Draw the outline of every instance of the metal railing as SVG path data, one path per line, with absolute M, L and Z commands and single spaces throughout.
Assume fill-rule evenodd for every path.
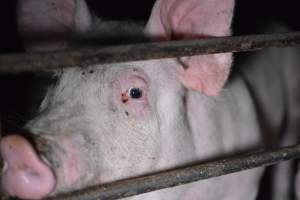
M 194 165 L 190 167 L 159 173 L 152 175 L 135 178 L 127 180 L 118 181 L 114 183 L 96 186 L 77 191 L 63 195 L 61 195 L 46 199 L 50 200 L 111 200 L 128 197 L 144 193 L 189 183 L 214 177 L 220 176 L 237 172 L 258 167 L 267 166 L 280 162 L 300 157 L 300 145 L 296 145 L 272 151 L 259 152 L 248 155 L 232 158 L 224 159 L 212 162 L 202 164 Z
M 283 47 L 300 45 L 300 32 L 292 32 L 288 33 L 266 34 L 243 36 L 225 37 L 205 39 L 193 41 L 177 41 L 156 43 L 152 43 L 96 48 L 96 47 L 80 49 L 60 51 L 40 53 L 31 53 L 0 55 L 0 74 L 12 74 L 33 71 L 37 71 L 50 70 L 75 66 L 83 67 L 89 65 L 155 59 L 198 55 L 205 54 L 230 52 L 251 51 L 257 50 L 269 47 Z M 107 200 L 111 200 L 140 194 L 165 188 L 172 187 L 201 180 L 263 166 L 271 165 L 280 162 L 300 157 L 300 144 L 271 151 L 262 151 L 238 157 L 219 160 L 212 162 L 197 164 L 192 166 L 140 177 L 92 187 L 66 194 L 64 194 L 49 198 L 46 200 L 92 200 L 96 199 Z
M 83 66 L 91 65 L 133 61 L 166 58 L 218 53 L 231 52 L 252 51 L 270 47 L 282 47 L 298 45 L 300 44 L 300 32 L 291 32 L 289 33 L 265 34 L 244 36 L 224 37 L 220 37 L 197 40 L 191 40 L 164 42 L 146 43 L 142 44 L 126 45 L 107 47 L 94 47 L 70 50 L 50 52 L 40 53 L 30 53 L 18 54 L 0 55 L 0 73 L 16 73 L 32 71 L 48 70 L 76 66 L 85 67 Z

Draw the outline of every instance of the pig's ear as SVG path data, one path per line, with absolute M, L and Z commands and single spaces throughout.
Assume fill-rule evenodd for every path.
M 233 13 L 234 4 L 234 0 L 157 0 L 152 11 L 150 18 L 145 29 L 145 33 L 152 38 L 162 41 L 166 40 L 191 39 L 199 39 L 208 37 L 223 36 L 230 35 L 231 31 L 230 27 Z M 213 55 L 197 56 L 182 58 L 180 60 L 185 70 L 177 76 L 186 87 L 202 92 L 207 95 L 212 96 L 217 95 L 223 86 L 228 76 L 230 69 L 232 59 L 231 54 L 217 54 Z
M 19 0 L 17 14 L 19 32 L 24 41 L 24 46 L 27 51 L 34 51 L 53 50 L 66 48 L 71 37 L 74 32 L 83 32 L 87 30 L 91 24 L 91 16 L 87 6 L 85 0 L 36 0 Z

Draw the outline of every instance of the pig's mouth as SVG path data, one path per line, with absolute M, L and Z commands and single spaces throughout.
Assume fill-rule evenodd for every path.
M 3 162 L 1 182 L 3 189 L 11 196 L 17 197 L 23 199 L 39 199 L 43 198 L 47 196 L 55 189 L 56 183 L 56 178 L 53 172 L 49 166 L 49 161 L 44 158 L 46 157 L 39 157 L 38 154 L 28 140 L 21 136 L 17 135 L 10 135 L 5 137 L 0 140 L 0 151 Z

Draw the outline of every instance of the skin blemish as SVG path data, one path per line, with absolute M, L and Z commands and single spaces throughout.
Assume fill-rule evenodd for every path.
M 80 73 L 83 75 L 85 75 L 85 72 Z
M 113 112 L 116 112 L 116 108 L 111 108 L 109 109 Z
M 94 73 L 94 70 L 90 70 L 89 72 L 90 74 Z
M 122 93 L 121 100 L 123 103 L 127 103 L 128 101 L 128 97 L 126 93 Z
M 127 111 L 125 111 L 125 113 L 128 117 L 129 116 L 129 112 Z

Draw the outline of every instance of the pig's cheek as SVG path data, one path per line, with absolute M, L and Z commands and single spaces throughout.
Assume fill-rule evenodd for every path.
M 65 178 L 64 180 L 65 184 L 70 186 L 77 183 L 76 182 L 80 180 L 79 179 L 80 175 L 83 172 L 80 172 L 81 168 L 80 166 L 81 166 L 80 154 L 79 153 L 72 142 L 66 139 L 60 141 L 66 153 L 61 166 L 61 171 Z M 58 179 L 60 178 L 58 175 Z
M 67 179 L 66 180 L 69 185 L 75 184 L 78 179 L 80 173 L 79 172 L 80 170 L 78 168 L 78 163 L 80 163 L 79 155 L 75 152 L 68 152 L 69 155 L 68 160 L 65 165 L 64 169 L 64 173 L 67 175 Z

